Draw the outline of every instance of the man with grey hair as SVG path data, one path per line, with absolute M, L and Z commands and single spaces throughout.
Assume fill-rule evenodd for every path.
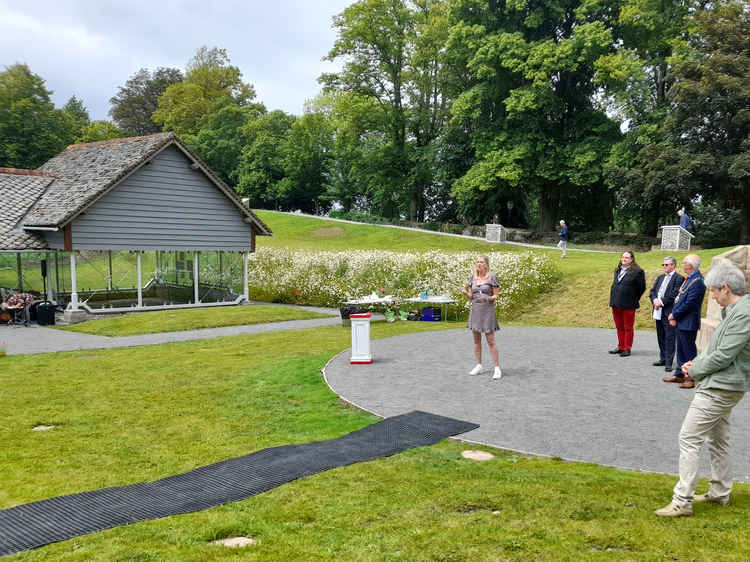
M 743 272 L 732 263 L 724 262 L 711 269 L 705 281 L 711 296 L 722 308 L 722 319 L 711 338 L 706 350 L 693 361 L 689 361 L 681 366 L 683 373 L 696 381 L 695 394 L 683 422 L 679 437 L 679 480 L 674 488 L 672 501 L 665 507 L 655 511 L 656 516 L 667 517 L 689 516 L 693 514 L 692 503 L 711 503 L 728 506 L 732 485 L 729 438 L 730 434 L 730 415 L 733 408 L 750 388 L 750 296 L 745 295 L 746 281 Z M 706 441 L 709 446 L 711 473 L 708 493 L 693 496 L 699 478 L 698 469 L 700 450 Z
M 676 328 L 676 342 L 677 364 L 673 376 L 664 378 L 664 382 L 680 383 L 680 388 L 694 388 L 694 381 L 684 375 L 681 369 L 681 365 L 695 358 L 697 354 L 696 342 L 697 332 L 700 327 L 701 308 L 705 294 L 705 287 L 702 275 L 699 270 L 701 261 L 697 254 L 689 254 L 683 259 L 682 266 L 687 277 L 679 289 L 672 312 L 668 316 L 668 320 L 671 326 Z
M 676 297 L 684 279 L 676 270 L 676 261 L 674 257 L 668 256 L 663 259 L 663 273 L 655 281 L 649 295 L 652 304 L 660 356 L 652 365 L 657 366 L 664 366 L 666 371 L 671 371 L 675 352 L 675 327 L 670 325 L 668 318 L 672 311 Z

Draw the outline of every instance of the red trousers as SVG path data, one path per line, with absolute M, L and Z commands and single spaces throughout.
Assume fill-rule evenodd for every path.
M 622 350 L 631 350 L 634 336 L 634 330 L 635 310 L 616 308 L 618 307 L 611 307 L 615 325 L 617 330 L 618 342 L 618 348 Z

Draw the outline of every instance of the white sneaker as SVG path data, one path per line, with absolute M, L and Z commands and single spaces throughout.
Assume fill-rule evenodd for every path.
M 495 366 L 494 371 L 494 373 L 492 379 L 496 379 L 495 380 L 503 378 L 502 377 L 502 372 L 499 366 Z
M 481 364 L 477 364 L 469 373 L 471 375 L 476 375 L 480 374 L 482 370 L 482 366 Z
M 679 505 L 673 501 L 665 507 L 655 511 L 654 514 L 661 517 L 675 517 L 692 516 L 693 514 L 692 506 L 690 504 L 684 505 Z
M 712 503 L 720 505 L 725 506 L 729 505 L 730 501 L 729 496 L 721 497 L 717 497 L 711 496 L 707 493 L 705 494 L 698 494 L 694 496 L 693 501 L 695 503 Z

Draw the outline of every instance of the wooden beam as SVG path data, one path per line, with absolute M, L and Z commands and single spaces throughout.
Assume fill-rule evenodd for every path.
M 72 236 L 72 232 L 71 223 L 66 224 L 63 229 L 64 241 L 64 250 L 69 252 L 73 251 Z

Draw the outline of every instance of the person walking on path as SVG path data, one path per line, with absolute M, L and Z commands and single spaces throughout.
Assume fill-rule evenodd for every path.
M 668 317 L 670 325 L 676 328 L 676 345 L 677 363 L 673 376 L 664 378 L 664 382 L 679 383 L 681 388 L 694 388 L 694 382 L 689 377 L 685 377 L 681 369 L 681 365 L 695 358 L 697 354 L 696 342 L 697 332 L 700 328 L 700 319 L 701 309 L 705 293 L 705 286 L 702 275 L 699 269 L 701 262 L 700 258 L 695 254 L 690 254 L 684 258 L 682 264 L 683 270 L 687 276 L 679 290 L 672 311 Z
M 692 516 L 692 503 L 711 503 L 727 506 L 732 487 L 730 448 L 730 416 L 733 408 L 750 388 L 750 297 L 746 295 L 746 281 L 743 272 L 735 265 L 725 262 L 711 269 L 705 280 L 712 298 L 722 307 L 722 320 L 712 336 L 706 350 L 693 361 L 688 361 L 681 366 L 682 373 L 696 381 L 696 390 L 679 434 L 679 481 L 674 487 L 672 501 L 665 507 L 655 511 L 656 516 L 667 517 Z M 699 452 L 706 441 L 709 446 L 711 473 L 708 493 L 693 496 L 698 480 Z
M 660 356 L 652 365 L 657 366 L 664 366 L 666 371 L 672 371 L 675 351 L 675 328 L 669 324 L 668 317 L 671 312 L 680 287 L 684 279 L 680 274 L 675 272 L 676 266 L 676 261 L 674 257 L 668 256 L 664 258 L 662 266 L 664 273 L 657 277 L 650 291 L 649 297 L 653 307 L 653 317 L 655 321 Z
M 687 214 L 684 209 L 678 209 L 679 222 L 679 226 L 680 226 L 689 232 L 691 231 L 691 226 L 692 226 L 690 217 Z
M 477 258 L 473 275 L 471 275 L 465 287 L 461 288 L 461 293 L 472 302 L 469 318 L 467 326 L 472 332 L 474 341 L 474 350 L 476 361 L 475 367 L 470 371 L 470 375 L 478 375 L 482 370 L 482 348 L 481 337 L 484 332 L 494 364 L 493 379 L 500 379 L 502 374 L 499 364 L 499 354 L 495 340 L 495 332 L 499 329 L 495 309 L 495 304 L 499 295 L 499 281 L 496 275 L 490 272 L 489 260 L 487 256 L 482 255 Z
M 564 220 L 560 220 L 559 223 L 560 224 L 559 241 L 557 246 L 562 252 L 561 258 L 566 258 L 566 249 L 568 238 L 569 240 L 568 228 Z
M 621 256 L 620 262 L 614 271 L 614 277 L 610 292 L 610 305 L 617 331 L 618 343 L 617 347 L 608 352 L 612 354 L 618 354 L 622 357 L 629 357 L 631 353 L 634 331 L 635 312 L 639 307 L 639 301 L 645 290 L 645 273 L 637 264 L 632 251 L 626 251 Z

